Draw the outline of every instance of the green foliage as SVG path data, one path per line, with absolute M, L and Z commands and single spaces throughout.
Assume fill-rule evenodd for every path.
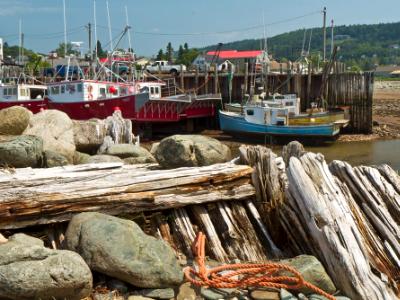
M 334 41 L 340 48 L 337 57 L 339 61 L 349 63 L 353 66 L 358 65 L 364 69 L 373 69 L 376 64 L 384 65 L 391 64 L 400 64 L 400 49 L 396 49 L 395 45 L 400 45 L 400 22 L 396 23 L 388 23 L 384 24 L 339 26 L 335 27 L 334 32 L 335 37 L 342 36 L 341 40 Z M 300 57 L 304 33 L 304 30 L 297 30 L 291 32 L 278 35 L 268 39 L 269 51 L 278 62 L 284 58 L 294 61 Z M 255 50 L 260 49 L 260 39 L 248 39 L 224 44 L 223 49 L 250 50 Z M 315 55 L 319 52 L 322 57 L 323 33 L 322 28 L 312 28 L 311 53 Z M 330 55 L 330 41 L 331 37 L 329 29 L 327 35 L 327 59 Z M 216 45 L 213 45 L 200 50 L 206 51 L 215 49 Z M 307 30 L 307 47 L 310 34 L 310 30 Z M 349 38 L 344 37 L 349 35 Z
M 107 52 L 103 50 L 101 43 L 98 39 L 97 42 L 97 54 L 99 58 L 103 58 L 107 57 Z
M 65 55 L 65 47 L 66 49 L 66 54 L 69 55 L 73 54 L 74 55 L 79 55 L 79 53 L 75 50 L 73 50 L 73 47 L 71 43 L 67 43 L 65 46 L 65 43 L 60 43 L 58 47 L 55 51 L 59 57 L 64 57 Z
M 13 45 L 15 46 L 9 46 L 7 42 L 6 41 L 3 45 L 3 51 L 4 57 L 8 57 L 9 56 L 15 59 L 19 56 L 19 46 Z M 35 53 L 31 50 L 24 48 L 23 51 L 24 55 L 28 56 L 33 54 Z
M 162 49 L 160 49 L 156 57 L 157 60 L 165 60 L 166 58 L 166 57 Z
M 166 58 L 170 64 L 173 60 L 174 54 L 174 52 L 171 42 L 169 42 L 166 48 Z
M 35 53 L 33 53 L 28 56 L 29 58 L 29 60 L 25 67 L 28 70 L 32 70 L 34 75 L 39 75 L 40 70 L 46 68 L 51 67 L 51 64 L 43 59 L 43 56 L 39 55 Z
M 186 43 L 182 46 L 181 44 L 179 47 L 176 63 L 178 64 L 182 64 L 188 66 L 190 66 L 195 58 L 199 55 L 200 52 L 196 49 L 195 48 L 191 49 L 189 49 L 189 47 L 187 43 Z

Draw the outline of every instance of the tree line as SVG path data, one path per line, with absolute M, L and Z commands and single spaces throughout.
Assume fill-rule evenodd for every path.
M 161 48 L 158 52 L 156 56 L 156 60 L 166 60 L 171 63 L 182 64 L 187 66 L 191 65 L 193 61 L 199 54 L 200 53 L 198 49 L 194 48 L 189 48 L 189 47 L 188 43 L 184 43 L 183 45 L 179 45 L 178 51 L 175 51 L 170 41 L 166 46 L 165 51 Z

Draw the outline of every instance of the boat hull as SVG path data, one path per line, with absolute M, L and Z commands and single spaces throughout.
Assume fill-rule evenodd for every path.
M 27 108 L 29 110 L 34 113 L 37 113 L 44 109 L 48 109 L 48 103 L 47 99 L 36 99 L 32 100 L 28 100 L 20 101 L 22 100 L 16 101 L 0 101 L 0 110 L 3 109 L 14 106 L 19 106 Z
M 71 119 L 78 120 L 86 120 L 94 118 L 104 119 L 113 114 L 114 111 L 118 109 L 121 111 L 123 117 L 127 119 L 135 119 L 137 115 L 136 112 L 140 110 L 140 106 L 145 104 L 148 100 L 148 94 L 137 95 L 130 95 L 122 97 L 107 99 L 88 101 L 64 102 L 57 102 L 49 100 L 48 105 L 49 109 L 56 109 L 65 112 Z
M 338 135 L 340 131 L 340 126 L 333 123 L 328 124 L 301 126 L 290 126 L 268 125 L 252 123 L 247 122 L 242 115 L 227 112 L 219 111 L 219 121 L 221 130 L 228 132 L 239 134 L 280 136 L 293 137 L 315 137 L 332 138 Z

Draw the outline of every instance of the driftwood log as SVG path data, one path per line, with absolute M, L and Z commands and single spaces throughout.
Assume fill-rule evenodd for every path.
M 160 210 L 224 200 L 229 201 L 247 199 L 255 195 L 255 191 L 250 182 L 251 167 L 230 163 L 218 164 L 205 167 L 164 170 L 155 169 L 155 165 L 140 165 L 132 166 L 113 163 L 111 164 L 98 164 L 60 167 L 47 169 L 30 169 L 0 170 L 0 229 L 11 229 L 40 224 L 46 224 L 68 220 L 75 214 L 81 212 L 94 211 L 117 215 L 123 213 L 125 214 L 151 210 Z
M 288 179 L 287 200 L 299 219 L 296 225 L 300 225 L 303 232 L 307 234 L 308 239 L 304 240 L 305 236 L 297 236 L 299 243 L 308 243 L 311 247 L 313 252 L 324 264 L 328 272 L 335 283 L 346 295 L 353 299 L 397 299 L 389 284 L 383 280 L 384 276 L 376 276 L 371 267 L 373 259 L 368 253 L 369 243 L 366 238 L 356 220 L 364 220 L 359 210 L 355 209 L 356 204 L 347 186 L 338 180 L 330 171 L 322 155 L 311 153 L 307 153 L 298 158 L 292 156 L 287 171 Z

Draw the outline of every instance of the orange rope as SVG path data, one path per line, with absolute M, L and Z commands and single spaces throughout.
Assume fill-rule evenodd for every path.
M 184 272 L 186 279 L 194 285 L 216 288 L 245 288 L 252 286 L 291 289 L 298 289 L 302 287 L 306 287 L 323 296 L 330 300 L 335 300 L 335 297 L 306 281 L 298 271 L 290 266 L 279 263 L 249 264 L 234 264 L 221 266 L 211 269 L 207 269 L 205 265 L 205 235 L 200 231 L 192 247 L 192 251 L 196 256 L 196 260 L 198 267 L 198 271 L 190 267 L 185 268 Z M 276 276 L 276 271 L 284 270 L 290 272 L 294 276 Z M 223 275 L 219 273 L 225 271 Z

